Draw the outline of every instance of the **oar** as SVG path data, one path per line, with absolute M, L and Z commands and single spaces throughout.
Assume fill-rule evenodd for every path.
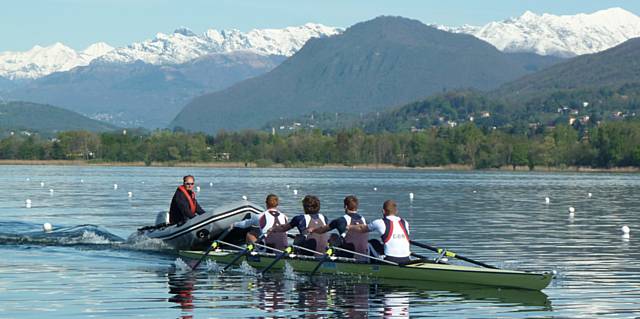
M 266 267 L 261 271 L 262 276 L 263 275 L 267 272 L 279 261 L 284 257 L 290 255 L 293 251 L 293 247 L 289 246 L 284 249 L 284 250 L 280 252 L 274 260 Z
M 252 244 L 248 244 L 245 249 L 244 249 L 228 264 L 219 272 L 223 273 L 230 268 L 241 258 L 252 251 L 253 251 L 254 247 L 254 245 Z M 239 247 L 222 241 L 219 241 L 220 243 L 228 245 L 234 247 Z
M 333 258 L 333 250 L 331 246 L 328 246 L 325 253 L 321 259 L 310 274 L 309 277 L 313 277 L 316 272 L 318 271 L 322 264 L 328 260 L 335 258 L 334 256 Z
M 211 250 L 214 250 L 218 248 L 219 246 L 217 241 L 214 241 L 207 249 L 201 258 L 197 261 L 195 265 L 193 266 L 191 271 L 195 271 L 200 264 L 207 256 Z
M 380 258 L 371 256 L 353 251 L 338 247 L 333 247 L 333 249 L 340 251 L 341 251 L 355 255 L 356 255 L 368 258 L 369 259 L 375 260 L 392 265 L 399 266 L 399 264 L 395 262 L 390 261 Z
M 207 257 L 210 252 L 211 251 L 216 249 L 220 246 L 218 244 L 215 240 L 208 248 L 203 255 L 192 268 L 191 272 L 196 270 L 196 269 L 203 260 Z M 218 238 L 221 240 L 225 238 L 229 233 L 231 230 L 231 228 L 229 228 L 223 232 Z
M 444 255 L 447 257 L 456 258 L 474 264 L 487 268 L 496 269 L 499 268 L 482 262 L 477 261 L 446 250 L 441 248 L 437 248 L 429 245 L 410 240 L 411 244 L 419 247 L 427 249 L 440 254 L 444 252 Z
M 398 266 L 400 264 L 393 262 L 384 259 L 359 253 L 342 248 L 333 246 L 333 249 L 346 252 L 365 257 L 385 263 L 394 265 Z M 325 255 L 314 250 L 308 249 L 307 248 L 295 245 L 292 245 L 294 248 L 313 253 L 320 255 Z M 417 254 L 412 254 L 416 257 L 423 259 L 429 259 L 425 256 L 419 255 Z M 295 236 L 290 234 L 286 234 L 290 238 L 295 238 Z

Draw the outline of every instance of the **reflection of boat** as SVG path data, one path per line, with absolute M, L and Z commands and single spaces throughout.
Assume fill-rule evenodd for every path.
M 409 280 L 415 282 L 425 282 L 423 286 L 428 286 L 428 282 L 462 283 L 489 286 L 506 287 L 536 290 L 541 290 L 548 286 L 553 276 L 550 272 L 538 273 L 520 271 L 484 268 L 426 262 L 418 262 L 403 266 L 380 264 L 356 263 L 352 259 L 338 258 L 339 259 L 324 262 L 318 270 L 319 273 L 332 274 L 343 274 L 364 276 L 374 278 L 401 280 Z M 295 271 L 311 273 L 318 264 L 318 259 L 304 256 L 286 259 Z M 263 268 L 269 265 L 275 258 L 275 254 L 258 253 L 244 258 L 252 267 Z M 210 252 L 208 258 L 223 263 L 229 263 L 238 255 L 237 251 L 220 250 Z M 187 258 L 199 259 L 203 256 L 203 251 L 181 251 L 180 255 Z M 283 259 L 275 264 L 272 268 L 283 268 L 285 264 Z
M 536 290 L 496 287 L 483 285 L 448 282 L 421 282 L 415 281 L 387 279 L 379 280 L 375 279 L 374 282 L 384 287 L 394 288 L 401 286 L 405 288 L 412 288 L 429 295 L 436 296 L 444 294 L 449 295 L 452 293 L 466 300 L 482 300 L 490 302 L 496 302 L 515 305 L 544 307 L 547 308 L 551 306 L 548 296 L 543 291 Z
M 248 218 L 253 214 L 257 214 L 264 210 L 261 207 L 248 201 L 241 201 L 222 206 L 215 209 L 204 214 L 195 216 L 183 224 L 173 225 L 167 225 L 168 219 L 168 213 L 164 212 L 159 213 L 154 226 L 149 226 L 138 229 L 137 235 L 161 240 L 170 246 L 176 249 L 200 249 L 205 247 L 225 230 L 229 228 L 232 223 Z

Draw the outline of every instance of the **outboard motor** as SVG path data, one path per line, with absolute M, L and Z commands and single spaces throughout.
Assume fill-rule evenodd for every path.
M 164 226 L 168 225 L 170 220 L 169 217 L 169 213 L 170 212 L 162 211 L 157 214 L 155 222 L 155 226 Z

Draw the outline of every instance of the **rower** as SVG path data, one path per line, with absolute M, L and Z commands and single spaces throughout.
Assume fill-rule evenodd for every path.
M 327 225 L 314 229 L 309 229 L 310 232 L 315 233 L 322 234 L 335 229 L 339 231 L 339 236 L 342 238 L 340 247 L 347 250 L 354 251 L 361 254 L 368 255 L 369 251 L 368 234 L 353 230 L 347 230 L 347 226 L 352 225 L 366 225 L 365 218 L 358 213 L 358 209 L 359 203 L 357 197 L 349 195 L 343 199 L 345 214 L 338 218 L 333 220 Z M 359 261 L 368 261 L 368 258 L 343 252 L 344 251 L 339 251 L 335 254 L 340 257 L 353 258 Z
M 384 246 L 384 259 L 401 264 L 405 264 L 411 261 L 410 257 L 411 253 L 410 249 L 409 228 L 409 223 L 398 216 L 398 211 L 396 202 L 392 200 L 386 200 L 383 205 L 383 218 L 375 220 L 367 225 L 348 225 L 348 230 L 353 230 L 364 233 L 369 232 L 377 232 L 381 234 L 381 238 Z
M 246 234 L 247 243 L 255 243 L 264 234 L 264 244 L 270 247 L 280 250 L 284 250 L 288 245 L 288 240 L 285 232 L 268 232 L 273 227 L 287 224 L 287 216 L 278 210 L 279 203 L 279 199 L 277 195 L 273 194 L 269 194 L 266 198 L 265 202 L 267 209 L 259 215 L 252 215 L 251 218 L 238 222 L 232 224 L 230 229 L 237 228 L 245 229 L 250 228 L 252 229 Z
M 193 191 L 195 179 L 193 175 L 187 175 L 183 177 L 183 185 L 178 187 L 171 201 L 169 215 L 169 224 L 176 224 L 181 225 L 191 218 L 195 217 L 197 215 L 204 214 L 205 212 L 197 201 L 195 192 Z
M 296 227 L 300 233 L 294 240 L 294 244 L 323 254 L 326 251 L 329 234 L 310 233 L 308 229 L 315 229 L 326 225 L 326 219 L 324 215 L 320 213 L 320 201 L 317 196 L 310 195 L 306 195 L 302 201 L 304 213 L 296 216 L 287 224 L 272 227 L 270 231 L 275 233 L 280 232 L 284 233 L 293 228 Z M 310 255 L 309 252 L 301 251 L 300 254 Z

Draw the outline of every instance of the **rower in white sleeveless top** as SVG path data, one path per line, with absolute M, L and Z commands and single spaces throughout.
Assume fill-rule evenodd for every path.
M 271 227 L 271 233 L 281 232 L 285 233 L 294 227 L 298 229 L 300 233 L 294 241 L 295 245 L 301 246 L 324 254 L 327 246 L 329 235 L 327 234 L 310 233 L 309 229 L 316 229 L 326 225 L 327 221 L 326 217 L 320 213 L 320 201 L 316 196 L 308 195 L 302 201 L 304 213 L 296 216 L 287 224 Z M 303 251 L 297 253 L 307 255 L 310 253 Z
M 244 229 L 249 228 L 253 228 L 247 233 L 246 238 L 247 242 L 254 243 L 264 234 L 264 244 L 273 248 L 281 250 L 285 249 L 288 245 L 288 241 L 286 233 L 268 232 L 275 226 L 284 225 L 288 223 L 287 216 L 278 210 L 279 200 L 275 194 L 269 194 L 265 201 L 267 209 L 257 216 L 254 214 L 251 219 L 249 219 L 234 223 L 231 227 Z
M 344 198 L 344 203 L 345 215 L 333 220 L 327 225 L 311 230 L 312 233 L 317 233 L 322 234 L 335 229 L 339 232 L 339 236 L 342 238 L 340 247 L 349 250 L 362 254 L 367 255 L 369 254 L 368 234 L 352 230 L 347 230 L 347 226 L 352 225 L 366 225 L 366 219 L 358 213 L 358 209 L 359 203 L 357 197 L 353 196 L 348 196 Z M 337 251 L 336 255 L 341 257 L 354 258 L 359 261 L 368 261 L 368 258 L 341 251 Z M 334 237 L 329 240 L 334 242 Z M 331 236 L 336 236 L 335 234 Z
M 386 200 L 383 205 L 383 211 L 384 215 L 382 219 L 377 219 L 367 225 L 352 225 L 348 226 L 348 230 L 355 230 L 361 232 L 377 232 L 381 234 L 381 238 L 384 246 L 384 259 L 401 264 L 405 264 L 411 261 L 410 257 L 411 253 L 410 249 L 409 228 L 409 223 L 398 216 L 398 211 L 396 202 L 392 200 Z

